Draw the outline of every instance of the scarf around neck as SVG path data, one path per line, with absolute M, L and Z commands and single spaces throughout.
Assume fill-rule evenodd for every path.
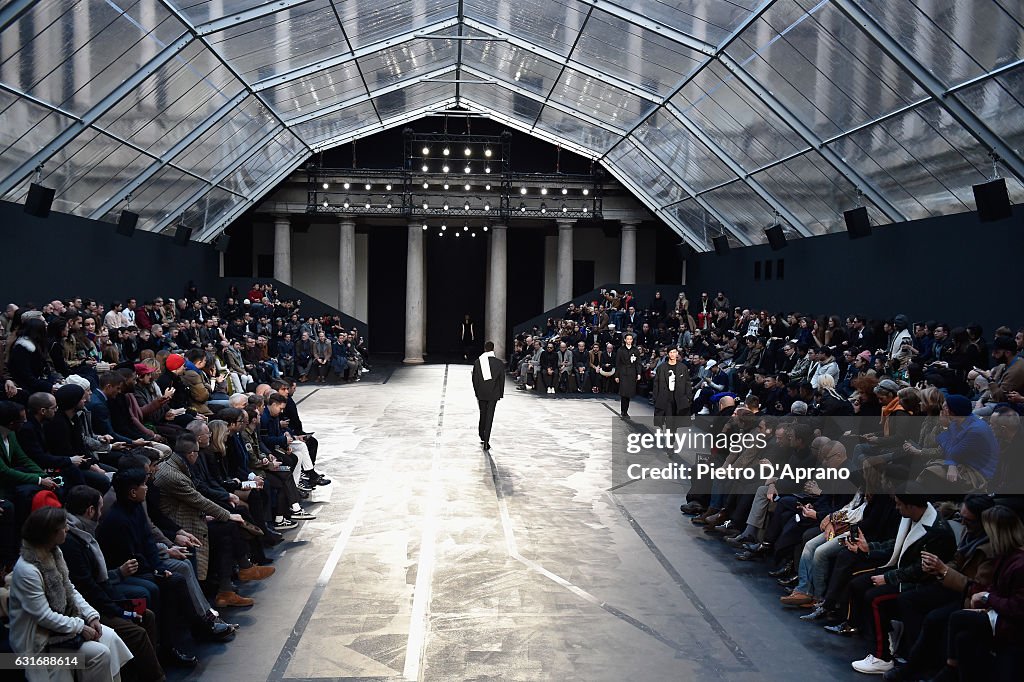
M 21 558 L 38 569 L 43 579 L 45 596 L 50 607 L 53 611 L 69 617 L 82 617 L 73 597 L 74 588 L 70 581 L 68 569 L 61 552 L 59 548 L 48 550 L 31 545 L 23 540 L 21 548 Z
M 487 358 L 494 357 L 494 351 L 486 351 L 479 356 L 481 374 L 484 381 L 489 381 L 492 379 L 489 361 Z
M 95 537 L 97 522 L 81 517 L 68 514 L 69 532 L 82 541 L 92 553 L 93 557 L 92 565 L 94 578 L 99 584 L 108 581 L 106 561 L 98 542 Z

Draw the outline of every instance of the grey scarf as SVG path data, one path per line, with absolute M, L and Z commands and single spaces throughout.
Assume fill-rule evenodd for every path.
M 93 568 L 94 578 L 98 584 L 108 581 L 107 567 L 104 556 L 95 537 L 97 522 L 81 517 L 68 514 L 69 532 L 82 541 L 93 554 Z

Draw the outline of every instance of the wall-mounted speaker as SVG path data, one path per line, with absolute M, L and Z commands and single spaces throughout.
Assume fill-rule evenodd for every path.
M 787 243 L 784 231 L 781 225 L 775 225 L 764 230 L 769 244 L 772 250 L 779 250 L 785 248 Z
M 44 218 L 48 217 L 55 194 L 55 190 L 35 183 L 31 183 L 24 207 L 24 212 L 35 217 Z
M 190 241 L 192 232 L 192 228 L 180 223 L 176 229 L 174 236 L 174 243 L 180 246 L 186 246 Z
M 692 256 L 695 252 L 694 248 L 686 242 L 682 242 L 676 245 L 677 252 L 681 260 L 685 260 Z
M 727 254 L 730 248 L 728 238 L 725 234 L 717 237 L 713 238 L 713 242 L 716 254 L 720 256 Z
M 230 236 L 225 233 L 221 233 L 216 240 L 214 245 L 216 250 L 222 253 L 227 251 L 230 240 Z
M 1012 210 L 1005 179 L 999 178 L 991 181 L 973 186 L 979 220 L 984 223 L 1009 218 L 1012 214 Z
M 135 230 L 139 218 L 138 214 L 131 212 L 127 210 L 123 210 L 119 216 L 116 233 L 128 237 L 132 236 Z
M 872 231 L 872 226 L 869 219 L 866 207 L 860 207 L 843 212 L 844 218 L 849 238 L 854 239 L 862 238 L 870 236 Z

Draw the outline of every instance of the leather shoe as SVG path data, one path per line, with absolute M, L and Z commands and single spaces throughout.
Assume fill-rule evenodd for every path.
M 729 537 L 725 538 L 725 542 L 734 547 L 742 549 L 747 543 L 751 542 L 751 538 L 740 535 L 735 537 Z
M 847 622 L 843 622 L 835 625 L 825 626 L 824 630 L 830 633 L 849 637 L 858 633 L 858 629 Z
M 236 607 L 246 607 L 253 606 L 255 602 L 252 598 L 243 597 L 234 592 L 220 592 L 216 595 L 215 602 L 215 608 Z
M 817 621 L 828 617 L 831 612 L 823 605 L 819 605 L 811 612 L 800 616 L 800 619 L 806 621 Z
M 814 602 L 814 597 L 805 593 L 795 591 L 791 594 L 780 598 L 781 603 L 786 606 L 811 606 Z
M 238 572 L 239 581 L 260 581 L 274 574 L 275 568 L 267 566 L 260 566 L 254 565 L 247 568 L 241 569 Z
M 768 572 L 768 575 L 772 577 L 779 578 L 784 576 L 788 576 L 792 572 L 793 568 L 793 563 L 788 561 L 779 568 Z
M 491 449 L 489 442 L 484 442 L 483 445 L 483 450 L 485 450 L 486 451 Z
M 230 640 L 234 635 L 237 628 L 225 622 L 219 618 L 206 617 L 203 626 L 197 632 L 199 638 L 202 639 L 221 642 Z
M 763 542 L 758 543 L 752 543 L 744 545 L 744 548 L 748 551 L 755 554 L 763 554 L 768 552 L 772 547 L 771 543 Z
M 758 561 L 762 558 L 759 554 L 752 552 L 748 550 L 743 552 L 737 553 L 733 556 L 738 560 L 743 561 Z
M 794 575 L 792 576 L 785 577 L 781 577 L 776 581 L 780 586 L 787 587 L 792 587 L 796 586 L 799 582 L 799 575 Z
M 165 662 L 169 663 L 175 666 L 180 667 L 192 668 L 196 666 L 198 662 L 198 658 L 194 655 L 176 648 L 169 648 L 164 655 Z

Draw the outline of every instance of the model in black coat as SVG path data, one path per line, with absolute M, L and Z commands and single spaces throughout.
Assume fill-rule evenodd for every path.
M 493 353 L 494 345 L 489 341 L 484 344 L 485 352 L 473 362 L 472 379 L 474 391 L 479 403 L 480 415 L 478 430 L 482 446 L 486 450 L 490 448 L 489 442 L 496 404 L 503 397 L 505 378 L 505 367 L 501 360 L 495 357 Z M 485 360 L 488 364 L 490 378 L 484 379 L 482 364 Z
M 620 398 L 621 412 L 622 417 L 628 417 L 629 399 L 636 394 L 637 386 L 642 370 L 639 350 L 633 344 L 634 338 L 632 334 L 625 334 L 624 343 L 616 352 L 616 381 Z
M 653 394 L 654 398 L 655 418 L 655 424 L 659 426 L 664 423 L 664 418 L 686 415 L 690 412 L 693 391 L 688 368 L 679 359 L 677 349 L 673 348 L 668 351 L 668 359 L 660 364 L 655 371 Z

